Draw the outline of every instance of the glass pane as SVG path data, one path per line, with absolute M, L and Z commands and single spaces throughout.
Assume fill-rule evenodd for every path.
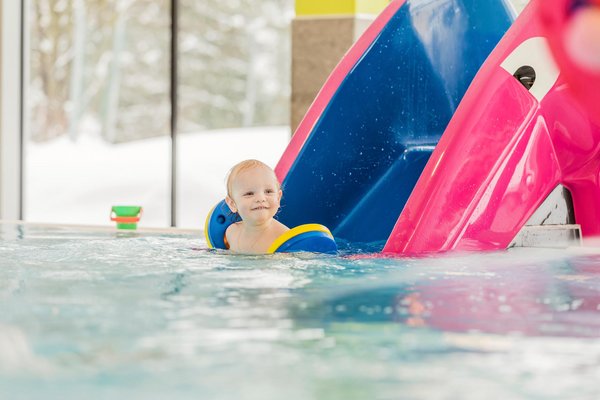
M 180 0 L 179 55 L 179 104 L 177 226 L 203 228 L 204 218 L 212 206 L 224 196 L 224 177 L 231 165 L 246 158 L 258 158 L 274 167 L 289 139 L 290 64 L 291 60 L 290 26 L 293 15 L 294 0 Z
M 110 206 L 120 204 L 141 205 L 145 210 L 140 226 L 165 226 L 169 224 L 170 204 L 170 140 L 169 133 L 170 101 L 169 96 L 170 0 L 36 0 L 30 2 L 28 13 L 29 61 L 29 77 L 27 87 L 27 133 L 25 149 L 25 218 L 30 221 L 64 223 L 109 224 Z

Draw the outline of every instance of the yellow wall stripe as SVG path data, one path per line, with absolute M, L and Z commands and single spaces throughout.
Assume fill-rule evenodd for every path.
M 390 2 L 390 0 L 356 0 L 356 14 L 369 14 L 378 15 Z
M 295 8 L 297 16 L 306 15 L 343 15 L 366 14 L 370 14 L 377 15 L 389 4 L 389 0 L 296 0 Z

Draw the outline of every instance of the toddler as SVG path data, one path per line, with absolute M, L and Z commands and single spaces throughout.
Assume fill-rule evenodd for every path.
M 274 172 L 270 167 L 260 161 L 251 159 L 243 161 L 235 165 L 230 171 L 227 178 L 227 195 L 225 201 L 232 211 L 238 213 L 242 220 L 229 226 L 226 231 L 225 238 L 230 250 L 237 253 L 254 254 L 265 254 L 270 246 L 280 235 L 290 229 L 273 218 L 279 209 L 282 192 L 280 185 Z

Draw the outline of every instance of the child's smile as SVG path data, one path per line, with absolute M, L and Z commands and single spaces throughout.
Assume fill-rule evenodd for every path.
M 275 173 L 269 166 L 256 160 L 246 160 L 233 167 L 227 179 L 227 195 L 225 200 L 231 211 L 238 214 L 241 220 L 228 226 L 225 234 L 225 238 L 228 248 L 236 253 L 255 254 L 265 254 L 276 239 L 289 230 L 285 225 L 273 218 L 279 209 L 282 192 Z
M 238 213 L 243 220 L 253 225 L 260 225 L 273 218 L 279 207 L 281 195 L 281 191 L 277 182 L 270 171 L 264 168 L 259 167 L 244 171 L 238 175 L 233 183 L 231 197 L 233 201 L 233 211 Z

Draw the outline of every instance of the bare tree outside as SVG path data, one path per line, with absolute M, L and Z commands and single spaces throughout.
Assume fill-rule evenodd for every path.
M 288 124 L 290 87 L 290 22 L 293 15 L 293 0 L 205 0 L 200 2 L 193 0 L 181 0 L 180 57 L 180 127 L 184 132 L 223 127 L 266 125 L 284 125 Z
M 80 134 L 98 134 L 108 142 L 115 143 L 168 134 L 170 113 L 169 83 L 170 0 L 34 0 L 30 8 L 30 76 L 28 102 L 30 117 L 30 140 L 45 141 L 67 134 L 75 141 Z M 293 10 L 293 0 L 180 0 L 179 86 L 180 98 L 179 124 L 181 132 L 230 127 L 273 125 L 285 125 L 288 120 L 290 54 L 289 25 Z

